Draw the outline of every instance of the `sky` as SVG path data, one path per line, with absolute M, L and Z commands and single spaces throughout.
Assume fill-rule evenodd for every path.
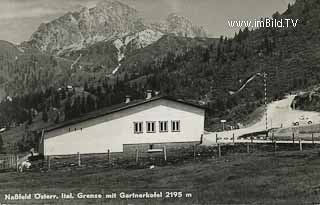
M 142 16 L 150 21 L 158 21 L 162 20 L 171 13 L 177 13 L 187 17 L 195 24 L 204 27 L 208 33 L 210 37 L 218 37 L 222 35 L 232 37 L 237 30 L 227 27 L 227 20 L 238 20 L 259 19 L 262 17 L 268 17 L 277 11 L 282 12 L 287 8 L 288 3 L 293 3 L 295 0 L 118 0 L 129 5 L 138 10 Z M 81 6 L 94 7 L 99 0 L 0 0 L 0 39 L 9 41 L 15 43 L 20 43 L 29 39 L 31 35 L 38 27 L 41 23 L 50 21 L 70 11 L 75 11 Z

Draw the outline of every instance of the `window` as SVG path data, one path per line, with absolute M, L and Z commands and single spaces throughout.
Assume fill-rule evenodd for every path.
M 155 122 L 147 122 L 147 132 L 150 133 L 154 133 L 155 131 Z
M 143 133 L 143 122 L 134 122 L 134 133 L 138 134 L 139 133 Z
M 180 132 L 180 121 L 171 121 L 171 128 L 172 132 Z
M 162 132 L 168 132 L 168 121 L 159 121 L 159 131 Z

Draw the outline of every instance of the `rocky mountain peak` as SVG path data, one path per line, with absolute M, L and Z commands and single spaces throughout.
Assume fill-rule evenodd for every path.
M 93 14 L 97 13 L 109 16 L 107 15 L 125 16 L 138 17 L 138 11 L 131 7 L 118 1 L 114 0 L 104 0 L 97 3 L 96 7 L 95 7 L 89 10 Z
M 126 7 L 132 9 L 134 8 L 132 8 L 127 5 L 122 3 L 122 2 L 115 0 L 102 0 L 100 1 L 96 4 L 96 8 L 113 9 L 113 8 L 122 7 Z
M 151 24 L 146 24 L 145 22 L 140 16 L 137 10 L 117 0 L 102 0 L 95 7 L 91 8 L 83 7 L 74 12 L 70 12 L 57 19 L 45 24 L 40 25 L 36 32 L 33 33 L 30 40 L 23 45 L 26 44 L 41 51 L 56 54 L 60 54 L 71 51 L 85 48 L 95 43 L 112 39 L 125 37 L 148 29 L 165 34 L 173 34 L 178 36 L 191 37 L 206 37 L 206 34 L 203 28 L 194 26 L 191 21 L 184 17 L 176 14 L 171 14 L 163 22 Z
M 166 20 L 169 22 L 172 21 L 182 21 L 186 22 L 191 23 L 190 20 L 185 17 L 180 15 L 177 13 L 172 13 L 168 15 Z
M 196 26 L 187 18 L 183 16 L 179 15 L 175 13 L 171 13 L 173 14 L 169 14 L 166 20 L 166 23 L 168 27 L 168 32 L 171 33 L 175 34 L 179 36 L 192 37 L 206 37 L 207 35 L 205 30 L 201 27 Z
M 207 37 L 207 34 L 204 28 L 195 25 L 187 18 L 176 13 L 171 13 L 173 14 L 169 14 L 165 20 L 161 22 L 157 23 L 152 23 L 151 26 L 152 29 L 168 34 L 172 34 L 177 36 L 190 37 L 192 38 L 197 37 Z

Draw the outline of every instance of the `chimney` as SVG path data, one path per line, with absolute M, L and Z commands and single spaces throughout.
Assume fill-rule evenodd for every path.
M 148 100 L 152 98 L 152 90 L 147 90 L 147 95 L 146 100 Z
M 125 102 L 126 104 L 130 103 L 131 99 L 131 96 L 127 95 L 125 97 Z

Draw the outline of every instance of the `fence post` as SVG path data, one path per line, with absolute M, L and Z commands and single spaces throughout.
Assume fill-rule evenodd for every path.
M 11 155 L 11 161 L 12 159 L 11 168 L 15 168 L 15 156 L 13 155 Z
M 166 146 L 163 147 L 164 156 L 164 160 L 167 161 L 167 155 Z
M 222 145 L 218 144 L 218 157 L 221 157 L 221 146 Z
M 251 143 L 253 143 L 253 136 L 251 136 L 250 139 L 251 139 Z
M 247 153 L 250 153 L 250 146 L 248 142 L 247 145 Z
M 81 164 L 81 157 L 80 152 L 77 153 L 78 157 L 78 165 L 80 168 Z
M 296 134 L 292 133 L 293 143 L 294 145 L 295 141 L 295 135 Z
M 15 168 L 15 159 L 14 155 L 11 155 L 11 161 L 12 159 L 11 168 Z
M 218 143 L 218 134 L 216 134 L 216 143 Z
M 48 170 L 52 169 L 51 168 L 50 156 L 47 156 L 48 166 Z
M 274 136 L 274 132 L 272 132 L 272 142 L 275 141 Z
M 299 146 L 301 152 L 303 150 L 302 145 L 301 139 L 299 139 Z
M 110 149 L 108 149 L 107 156 L 108 163 L 110 163 Z
M 3 161 L 0 165 L 0 168 L 5 168 L 5 163 Z M 2 160 L 4 158 L 0 158 Z
M 16 155 L 16 167 L 18 173 L 19 171 L 19 157 L 20 156 Z
M 233 143 L 235 143 L 235 134 L 233 132 Z
M 136 162 L 137 163 L 138 163 L 139 157 L 139 153 L 137 148 L 136 151 L 136 160 L 135 158 Z
M 274 144 L 274 152 L 276 152 L 277 144 L 275 139 Z
M 312 133 L 312 144 L 314 145 L 315 144 L 314 141 L 314 133 Z
M 9 163 L 8 167 L 9 166 L 8 168 L 12 168 L 13 162 L 11 154 L 8 158 Z
M 196 145 L 194 145 L 193 148 L 193 157 L 195 161 L 196 158 Z

